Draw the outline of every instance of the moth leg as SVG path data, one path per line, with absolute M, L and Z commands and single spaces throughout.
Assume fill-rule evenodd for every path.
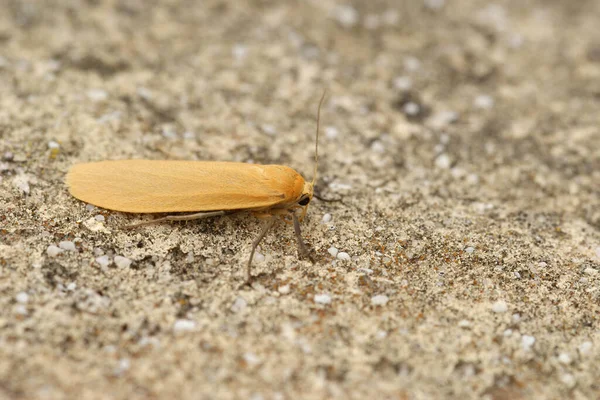
M 273 225 L 277 219 L 271 217 L 263 226 L 262 230 L 252 243 L 252 247 L 250 255 L 247 266 L 247 275 L 246 284 L 249 284 L 251 277 L 251 266 L 256 249 L 259 244 Z
M 292 214 L 294 229 L 298 245 L 299 258 L 307 257 L 314 265 L 315 261 L 307 247 L 302 238 L 301 233 L 300 225 L 298 217 L 294 212 Z
M 224 215 L 228 212 L 224 211 L 214 211 L 212 212 L 205 212 L 183 215 L 171 215 L 156 219 L 125 226 L 125 229 L 130 229 L 162 222 L 169 221 L 185 221 L 196 220 Z

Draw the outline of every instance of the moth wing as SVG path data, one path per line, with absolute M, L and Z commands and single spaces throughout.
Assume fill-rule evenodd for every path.
M 257 209 L 271 207 L 294 200 L 299 197 L 304 180 L 297 172 L 288 167 L 273 165 L 262 165 L 228 162 L 133 160 L 122 160 L 118 161 L 105 161 L 73 165 L 67 175 L 66 182 L 72 195 L 81 200 L 100 207 L 116 211 L 142 213 L 169 212 L 199 212 L 203 211 Z

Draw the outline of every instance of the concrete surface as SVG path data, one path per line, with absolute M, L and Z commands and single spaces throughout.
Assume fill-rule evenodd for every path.
M 329 0 L 253 1 L 34 1 L 0 0 L 0 398 L 144 399 L 451 398 L 524 399 L 559 398 L 592 399 L 600 397 L 600 41 L 598 1 L 509 1 L 457 0 L 338 2 Z M 323 109 L 319 195 L 342 202 L 313 201 L 302 230 L 318 262 L 298 261 L 292 228 L 281 222 L 265 240 L 255 263 L 256 282 L 252 288 L 239 288 L 250 246 L 261 222 L 245 215 L 184 224 L 163 224 L 126 232 L 122 227 L 143 217 L 93 208 L 70 197 L 63 182 L 67 169 L 76 162 L 128 158 L 247 161 L 290 165 L 311 180 L 316 108 L 323 89 L 330 92 Z

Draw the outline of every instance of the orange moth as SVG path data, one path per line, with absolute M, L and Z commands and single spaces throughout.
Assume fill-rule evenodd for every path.
M 314 172 L 312 181 L 308 182 L 294 169 L 280 165 L 263 165 L 233 162 L 146 160 L 123 160 L 94 162 L 74 165 L 67 174 L 66 181 L 71 195 L 78 199 L 96 206 L 115 211 L 134 213 L 164 213 L 195 212 L 191 214 L 172 215 L 129 226 L 134 227 L 166 221 L 188 221 L 246 211 L 267 221 L 253 243 L 247 265 L 247 280 L 251 278 L 251 266 L 256 248 L 278 218 L 293 223 L 300 257 L 311 256 L 302 239 L 299 223 L 303 218 L 312 199 L 318 164 L 318 147 L 320 112 L 325 92 L 318 105 Z M 300 217 L 296 214 L 301 209 Z

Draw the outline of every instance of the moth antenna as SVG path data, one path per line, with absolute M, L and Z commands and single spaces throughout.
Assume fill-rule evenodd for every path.
M 324 101 L 326 94 L 326 90 L 324 90 L 318 106 L 317 119 L 316 133 L 315 150 L 315 161 L 313 177 L 311 184 L 314 187 L 316 180 L 317 176 L 318 164 L 318 148 L 320 132 L 320 116 L 322 105 Z

